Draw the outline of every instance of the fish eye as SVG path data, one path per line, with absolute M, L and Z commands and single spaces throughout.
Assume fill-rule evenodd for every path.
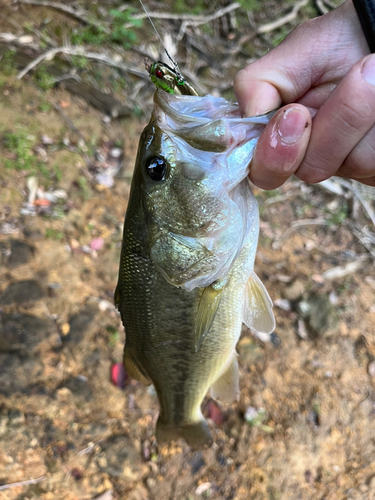
M 163 157 L 159 156 L 149 158 L 146 163 L 146 167 L 147 173 L 152 180 L 156 181 L 160 181 L 166 178 L 168 168 L 167 163 Z

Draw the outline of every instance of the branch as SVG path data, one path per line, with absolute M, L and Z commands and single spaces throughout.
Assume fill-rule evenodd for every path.
M 41 476 L 41 477 L 34 479 L 27 480 L 14 483 L 0 485 L 0 491 L 11 488 L 16 487 L 30 485 L 37 484 L 41 482 L 45 479 L 45 476 Z
M 147 73 L 119 62 L 114 61 L 113 59 L 103 54 L 90 52 L 86 52 L 81 48 L 57 47 L 46 52 L 40 55 L 29 64 L 17 75 L 17 79 L 20 80 L 31 70 L 40 64 L 44 60 L 51 60 L 59 53 L 76 56 L 83 56 L 110 66 L 118 68 L 142 78 L 149 78 Z
M 191 23 L 202 22 L 209 22 L 222 16 L 240 7 L 239 3 L 236 2 L 224 8 L 219 10 L 214 13 L 210 15 L 198 15 L 180 14 L 176 14 L 164 12 L 152 12 L 136 14 L 131 17 L 131 19 L 142 19 L 150 17 L 156 19 L 174 20 L 183 21 L 191 21 Z M 124 9 L 120 8 L 117 10 L 122 11 L 126 9 Z
M 298 14 L 300 9 L 304 6 L 308 4 L 309 0 L 301 0 L 295 4 L 291 12 L 284 16 L 270 23 L 265 24 L 258 27 L 257 32 L 261 34 L 270 32 L 292 21 L 296 18 Z

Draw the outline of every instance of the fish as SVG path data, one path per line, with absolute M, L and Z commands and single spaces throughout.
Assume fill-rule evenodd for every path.
M 270 296 L 253 270 L 259 231 L 259 215 L 257 203 L 248 180 L 249 167 L 258 138 L 273 113 L 250 118 L 241 118 L 238 105 L 222 97 L 202 96 L 177 71 L 158 61 L 148 68 L 156 87 L 152 116 L 140 138 L 124 225 L 118 284 L 115 293 L 115 303 L 120 312 L 125 331 L 124 367 L 130 376 L 146 385 L 154 385 L 160 408 L 156 429 L 156 441 L 162 445 L 182 437 L 192 449 L 201 449 L 212 444 L 212 434 L 200 408 L 209 389 L 211 397 L 230 404 L 239 397 L 239 372 L 236 349 L 243 323 L 256 332 L 269 334 L 276 328 Z

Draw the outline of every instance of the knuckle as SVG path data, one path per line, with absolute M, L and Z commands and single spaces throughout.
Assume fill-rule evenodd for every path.
M 326 159 L 317 153 L 313 155 L 306 156 L 296 173 L 296 176 L 301 180 L 305 182 L 312 183 L 317 183 L 325 180 L 335 173 L 336 169 L 332 169 L 332 165 L 328 163 Z
M 341 130 L 347 134 L 358 132 L 358 129 L 362 129 L 367 126 L 368 126 L 374 122 L 374 111 L 368 102 L 361 100 L 355 100 L 355 105 L 345 101 L 342 102 L 337 111 L 337 125 Z

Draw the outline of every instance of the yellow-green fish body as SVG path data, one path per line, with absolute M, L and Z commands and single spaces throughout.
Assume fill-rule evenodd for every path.
M 158 90 L 155 94 L 153 115 L 140 140 L 125 223 L 116 300 L 125 326 L 126 338 L 124 364 L 130 375 L 146 384 L 154 384 L 160 405 L 160 412 L 156 432 L 159 443 L 182 437 L 195 449 L 212 442 L 208 426 L 201 412 L 201 403 L 210 387 L 212 396 L 227 402 L 233 401 L 238 395 L 238 370 L 235 347 L 240 335 L 242 322 L 259 332 L 270 333 L 275 328 L 271 300 L 253 270 L 259 227 L 258 207 L 247 180 L 248 168 L 257 139 L 270 116 L 241 120 L 236 106 L 221 98 L 176 96 Z

